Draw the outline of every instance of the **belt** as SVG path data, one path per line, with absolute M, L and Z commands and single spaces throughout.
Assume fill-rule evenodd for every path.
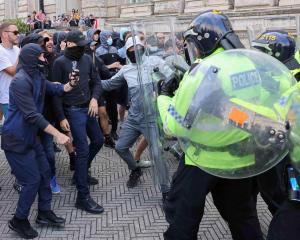
M 89 106 L 89 102 L 81 104 L 74 105 L 64 104 L 63 103 L 63 107 L 70 108 L 70 107 L 83 108 L 88 108 Z

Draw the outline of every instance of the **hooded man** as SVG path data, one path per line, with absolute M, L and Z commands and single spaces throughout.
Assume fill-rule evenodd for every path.
M 98 29 L 89 29 L 87 32 L 87 40 L 90 42 L 96 42 L 96 44 L 94 44 L 95 48 L 97 49 L 100 45 L 100 32 L 102 32 Z
M 104 30 L 100 32 L 100 40 L 101 44 L 100 47 L 96 49 L 96 56 L 102 59 L 105 65 L 110 69 L 111 75 L 113 75 L 117 73 L 121 67 L 122 67 L 121 62 L 125 64 L 124 59 L 123 59 L 118 55 L 118 51 L 116 47 L 112 46 L 113 42 L 112 35 L 112 31 Z M 118 136 L 116 132 L 117 131 L 118 123 L 118 118 L 117 103 L 116 99 L 118 98 L 120 94 L 115 91 L 104 95 L 105 96 L 106 104 L 107 111 L 112 124 L 111 135 L 114 139 L 114 140 L 118 140 Z
M 60 225 L 65 223 L 65 219 L 57 217 L 51 209 L 50 171 L 48 162 L 38 136 L 39 131 L 43 131 L 55 137 L 59 144 L 65 144 L 71 140 L 52 126 L 42 115 L 44 104 L 44 100 L 45 94 L 56 95 L 61 95 L 65 92 L 70 91 L 77 83 L 78 79 L 69 76 L 69 81 L 65 85 L 52 83 L 46 80 L 43 73 L 45 64 L 44 51 L 38 44 L 31 43 L 22 48 L 19 61 L 20 66 L 17 73 L 13 79 L 9 91 L 10 99 L 7 117 L 3 129 L 1 145 L 10 166 L 18 181 L 22 186 L 16 212 L 12 220 L 9 221 L 9 227 L 25 238 L 30 239 L 37 237 L 38 233 L 32 228 L 28 220 L 30 209 L 38 193 L 39 194 L 37 223 L 49 225 Z
M 125 80 L 127 82 L 129 91 L 130 101 L 131 104 L 129 109 L 128 116 L 122 126 L 120 137 L 117 142 L 115 147 L 116 151 L 127 164 L 129 169 L 131 172 L 127 184 L 128 189 L 136 187 L 142 174 L 141 165 L 145 163 L 135 161 L 130 149 L 139 137 L 142 134 L 149 141 L 150 136 L 147 130 L 149 121 L 154 125 L 155 123 L 155 114 L 153 114 L 153 119 L 146 119 L 143 109 L 144 95 L 138 80 L 138 68 L 137 64 L 141 64 L 144 68 L 159 68 L 160 72 L 164 73 L 167 79 L 173 78 L 173 72 L 162 59 L 156 56 L 144 56 L 145 46 L 138 36 L 135 37 L 136 51 L 134 48 L 134 41 L 132 36 L 126 42 L 126 54 L 131 63 L 122 67 L 120 71 L 109 80 L 102 81 L 103 90 L 109 91 L 121 88 L 124 84 Z M 143 87 L 147 90 L 152 87 L 153 82 L 147 82 Z M 161 186 L 162 192 L 165 193 L 168 191 L 168 186 Z M 134 51 L 140 52 L 138 54 Z M 138 55 L 138 60 L 136 57 Z

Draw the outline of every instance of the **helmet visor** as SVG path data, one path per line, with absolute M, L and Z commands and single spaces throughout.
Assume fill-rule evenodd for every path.
M 197 46 L 195 40 L 191 37 L 190 37 L 186 39 L 186 47 L 188 51 L 188 53 L 191 63 L 195 62 L 195 60 L 201 57 L 200 51 Z
M 258 49 L 260 51 L 272 56 L 273 54 L 272 50 L 269 46 L 268 44 L 261 43 L 253 41 L 251 44 L 252 48 Z

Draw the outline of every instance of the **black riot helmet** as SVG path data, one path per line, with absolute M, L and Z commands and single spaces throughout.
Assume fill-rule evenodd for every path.
M 253 40 L 251 44 L 252 46 L 253 47 L 274 57 L 280 61 L 284 63 L 285 63 L 294 57 L 295 50 L 296 46 L 295 41 L 288 33 L 284 31 L 271 30 L 263 33 L 258 36 L 257 39 Z
M 219 11 L 215 10 L 209 10 L 197 16 L 190 24 L 188 29 L 183 34 L 184 39 L 188 49 L 191 60 L 195 60 L 195 58 L 203 58 L 209 55 L 215 51 L 218 47 L 222 47 L 225 49 L 242 48 L 244 47 L 237 36 L 233 31 L 231 24 L 228 18 L 223 14 Z

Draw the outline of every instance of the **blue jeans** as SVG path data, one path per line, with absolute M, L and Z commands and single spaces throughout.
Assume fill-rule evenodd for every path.
M 158 139 L 159 136 L 156 136 L 155 125 L 154 123 L 150 124 L 143 123 L 139 123 L 131 118 L 127 118 L 123 124 L 118 141 L 116 143 L 115 149 L 118 154 L 127 164 L 129 169 L 133 170 L 137 168 L 137 164 L 130 150 L 133 145 L 141 134 L 145 137 L 151 147 L 151 143 L 154 139 Z M 160 149 L 156 149 L 155 148 L 156 152 L 150 151 L 152 159 L 154 160 L 154 164 L 153 168 L 155 177 L 155 181 L 159 184 L 162 192 L 168 192 L 169 188 L 169 184 L 168 175 L 169 177 L 168 168 L 166 162 L 159 158 L 163 153 L 156 151 Z M 156 154 L 156 157 L 152 156 L 152 154 Z
M 8 151 L 4 151 L 9 164 L 18 182 L 18 183 L 22 185 L 22 189 L 20 193 L 16 211 L 15 216 L 21 219 L 27 219 L 29 215 L 30 209 L 38 193 L 38 209 L 42 211 L 46 211 L 51 210 L 51 203 L 52 195 L 50 187 L 50 171 L 48 162 L 42 146 L 41 144 L 37 144 L 34 148 L 23 154 Z
M 88 179 L 87 181 L 88 173 L 88 169 L 91 165 L 92 161 L 101 148 L 104 140 L 103 135 L 99 126 L 97 119 L 92 117 L 88 116 L 88 108 L 68 107 L 65 110 L 65 114 L 69 122 L 71 131 L 73 138 L 74 144 L 76 148 L 76 153 L 75 172 L 76 184 L 78 192 L 78 198 L 85 198 L 89 196 Z M 90 144 L 88 144 L 87 135 L 90 140 Z
M 0 104 L 1 110 L 4 116 L 5 119 L 7 117 L 8 107 L 9 104 Z
M 56 174 L 55 159 L 55 155 L 53 143 L 53 136 L 44 132 L 41 135 L 41 142 L 45 152 L 50 168 L 51 173 L 51 177 L 55 176 Z

